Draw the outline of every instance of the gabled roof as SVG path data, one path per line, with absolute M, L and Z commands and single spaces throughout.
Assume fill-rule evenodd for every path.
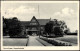
M 39 24 L 36 18 L 35 17 L 34 15 L 30 22 L 31 23 L 37 23 L 38 26 Z M 29 25 L 30 25 L 30 24 L 29 23 Z
M 38 21 L 40 25 L 46 25 L 46 23 L 47 23 L 51 20 L 49 19 L 37 19 L 37 21 Z
M 41 25 L 46 25 L 46 23 L 47 23 L 51 20 L 49 19 L 36 19 L 34 16 L 31 20 L 31 21 L 21 21 L 21 25 L 24 26 L 29 26 L 31 24 L 29 23 L 33 20 L 32 19 L 34 19 Z

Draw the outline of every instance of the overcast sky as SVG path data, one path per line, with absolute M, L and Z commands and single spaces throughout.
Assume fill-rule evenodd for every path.
M 78 15 L 77 10 L 78 8 L 76 3 L 2 3 L 1 7 L 2 5 L 1 9 L 2 8 L 1 12 L 3 17 L 4 15 L 5 18 L 9 18 L 16 17 L 21 21 L 30 21 L 33 16 L 34 16 L 38 19 L 51 19 L 49 18 L 53 19 L 56 19 L 65 21 L 67 25 L 70 29 L 72 31 L 76 30 L 77 28 L 77 16 L 78 18 L 77 13 Z M 39 8 L 39 12 L 38 11 Z M 39 16 L 40 14 L 40 18 Z M 38 6 L 39 4 L 39 7 Z

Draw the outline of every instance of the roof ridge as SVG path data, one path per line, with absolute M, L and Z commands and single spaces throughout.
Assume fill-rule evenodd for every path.
M 30 22 L 28 21 L 19 21 L 22 22 Z

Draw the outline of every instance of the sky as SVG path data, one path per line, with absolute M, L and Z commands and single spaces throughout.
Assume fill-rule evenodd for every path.
M 51 20 L 56 19 L 65 21 L 67 26 L 71 29 L 69 30 L 72 31 L 72 32 L 76 30 L 77 30 L 77 26 L 78 26 L 77 22 L 78 18 L 77 14 L 78 14 L 77 10 L 78 8 L 77 3 L 20 3 L 16 2 L 18 3 L 12 2 L 14 3 L 9 3 L 3 2 L 1 6 L 1 15 L 5 17 L 5 18 L 9 18 L 16 17 L 21 21 L 30 21 L 33 16 L 34 16 L 38 19 L 50 19 L 51 17 Z

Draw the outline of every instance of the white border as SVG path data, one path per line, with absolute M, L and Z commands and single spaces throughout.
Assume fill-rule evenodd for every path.
M 78 46 L 44 46 L 46 47 L 42 46 L 3 46 L 3 36 L 2 38 L 3 31 L 1 31 L 1 49 L 4 50 L 79 50 L 79 31 L 78 32 Z M 78 11 L 77 9 L 78 13 L 79 13 L 79 1 L 1 1 L 1 11 L 2 9 L 2 3 L 77 3 L 78 5 L 77 4 L 78 7 Z M 2 49 L 6 47 L 11 48 L 25 48 L 23 49 Z M 78 25 L 78 30 L 79 30 L 79 14 L 78 15 L 77 13 L 78 17 L 77 15 L 78 19 L 78 23 L 77 21 Z M 2 22 L 3 21 L 1 16 L 1 30 L 3 30 L 2 27 L 3 27 Z

